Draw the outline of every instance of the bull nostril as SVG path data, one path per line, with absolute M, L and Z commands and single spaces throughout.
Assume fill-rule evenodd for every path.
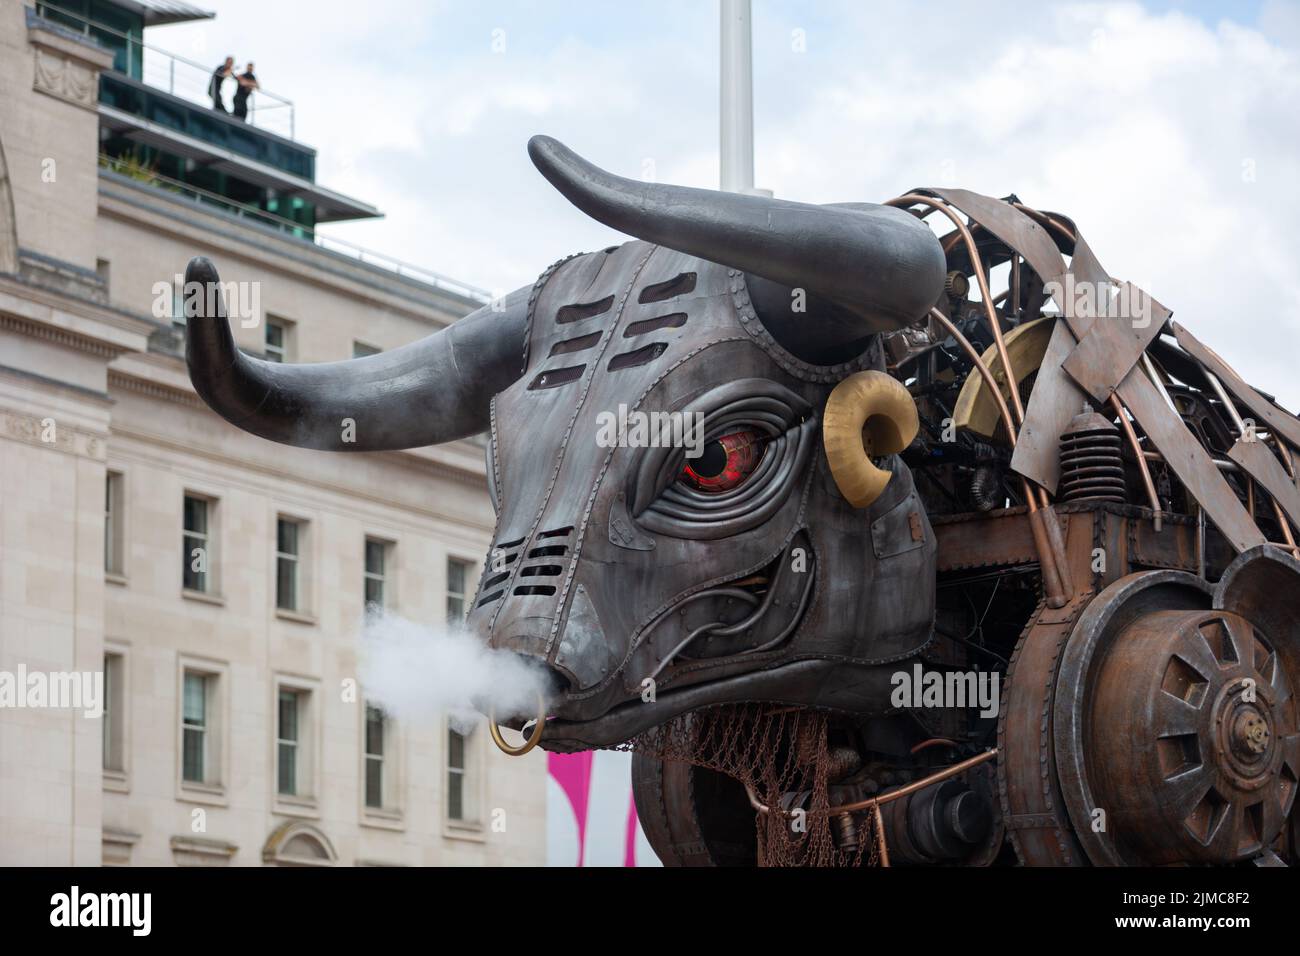
M 516 675 L 507 682 L 509 686 L 497 688 L 496 700 L 504 705 L 497 708 L 501 725 L 516 729 L 536 716 L 533 698 L 538 693 L 548 706 L 560 700 L 570 689 L 570 681 L 564 673 L 546 661 L 540 643 L 536 654 L 524 648 L 531 647 L 536 638 L 517 637 L 503 642 L 508 654 L 521 666 L 509 668 L 506 672 Z M 510 707 L 503 704 L 506 698 L 514 702 Z M 476 705 L 480 711 L 487 712 L 487 706 Z
M 532 685 L 530 694 L 522 687 L 510 687 L 510 697 L 517 701 L 523 697 L 530 697 L 536 702 L 530 707 L 522 707 L 517 703 L 510 706 L 514 713 L 503 718 L 499 713 L 496 704 L 490 701 L 478 708 L 488 716 L 491 735 L 494 743 L 509 756 L 522 756 L 540 744 L 552 702 L 564 694 L 568 683 L 558 671 L 534 655 L 515 652 L 513 656 L 523 665 L 520 671 Z M 506 741 L 499 728 L 503 725 L 519 732 L 527 731 L 527 739 L 520 745 L 513 745 Z

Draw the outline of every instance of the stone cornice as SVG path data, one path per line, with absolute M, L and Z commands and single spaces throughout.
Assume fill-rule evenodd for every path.
M 141 394 L 151 398 L 197 408 L 206 408 L 205 404 L 194 391 L 176 388 L 163 383 L 130 375 L 114 369 L 108 369 L 108 384 L 110 388 L 117 388 Z
M 111 359 L 129 350 L 124 348 L 107 345 L 100 341 L 59 328 L 5 314 L 0 314 L 0 330 L 12 332 L 44 340 L 85 353 Z
M 112 357 L 127 352 L 147 350 L 148 335 L 158 327 L 154 322 L 120 310 L 38 285 L 13 274 L 0 274 L 0 317 L 11 324 L 5 327 L 12 331 L 51 339 L 79 350 Z M 54 333 L 60 333 L 67 338 L 59 338 Z

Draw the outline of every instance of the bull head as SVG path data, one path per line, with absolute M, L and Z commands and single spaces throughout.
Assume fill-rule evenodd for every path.
M 864 204 L 822 206 L 627 180 L 605 173 L 546 136 L 532 139 L 528 151 L 541 173 L 580 210 L 638 240 L 559 261 L 528 288 L 402 349 L 345 362 L 296 366 L 264 362 L 237 351 L 224 316 L 191 322 L 186 354 L 195 389 L 214 410 L 238 427 L 274 441 L 336 451 L 398 450 L 490 431 L 487 476 L 498 523 L 467 624 L 488 644 L 535 660 L 551 678 L 543 746 L 566 750 L 615 743 L 684 712 L 723 702 L 766 701 L 869 713 L 887 708 L 889 662 L 914 654 L 930 637 L 934 603 L 934 538 L 909 472 L 896 456 L 916 432 L 916 413 L 904 389 L 884 373 L 879 335 L 921 319 L 941 293 L 945 258 L 930 229 L 900 209 Z M 216 283 L 211 262 L 194 259 L 186 281 Z M 342 441 L 342 420 L 355 421 L 353 441 Z

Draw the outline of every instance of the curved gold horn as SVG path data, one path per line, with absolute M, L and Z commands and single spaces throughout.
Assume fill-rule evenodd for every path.
M 831 473 L 841 493 L 855 508 L 867 508 L 883 493 L 892 473 L 874 466 L 872 458 L 899 453 L 911 443 L 919 429 L 918 413 L 913 399 L 904 386 L 886 373 L 868 370 L 855 373 L 839 383 L 828 398 L 823 417 L 823 443 Z

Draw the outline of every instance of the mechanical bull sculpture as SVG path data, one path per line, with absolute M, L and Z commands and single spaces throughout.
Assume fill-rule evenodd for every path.
M 751 718 L 815 712 L 823 722 L 772 745 L 788 762 L 818 761 L 817 788 L 756 792 L 751 778 L 637 752 L 633 779 L 646 833 L 666 863 L 745 863 L 764 856 L 751 822 L 814 807 L 827 845 L 871 848 L 875 862 L 994 864 L 1282 863 L 1296 859 L 1300 744 L 1292 685 L 1300 675 L 1300 571 L 1292 531 L 1300 512 L 1292 449 L 1300 446 L 1300 423 L 1242 380 L 1142 293 L 1109 278 L 1068 218 L 957 190 L 917 190 L 888 204 L 815 205 L 629 181 L 599 170 L 550 138 L 529 142 L 533 163 L 578 209 L 637 240 L 556 262 L 533 284 L 410 346 L 348 362 L 295 367 L 265 362 L 238 351 L 222 314 L 191 319 L 186 353 L 196 391 L 231 424 L 273 441 L 341 452 L 409 448 L 490 432 L 487 475 L 498 524 L 467 623 L 486 643 L 536 662 L 549 686 L 525 746 L 567 750 L 617 745 L 669 724 L 690 730 L 717 708 L 744 708 Z M 899 687 L 932 671 L 949 691 L 968 677 L 991 677 L 1002 697 L 997 712 Z M 1120 292 L 1143 306 L 1146 323 L 1103 314 Z M 211 262 L 194 259 L 186 281 L 217 283 Z M 953 228 L 940 236 L 923 220 L 937 211 Z M 598 437 L 639 414 L 648 426 Z M 355 441 L 343 442 L 342 420 L 355 421 Z M 499 715 L 518 729 L 535 715 Z

